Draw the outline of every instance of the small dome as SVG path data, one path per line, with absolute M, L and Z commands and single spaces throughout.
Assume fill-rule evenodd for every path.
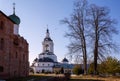
M 38 60 L 38 58 L 34 59 L 34 62 L 37 62 Z
M 69 61 L 65 58 L 61 61 L 63 62 L 67 62 Z
M 8 17 L 12 20 L 18 25 L 20 24 L 20 18 L 14 14 L 12 15 L 11 15 Z
M 52 41 L 52 39 L 50 37 L 49 30 L 47 28 L 46 33 L 46 38 L 45 36 L 44 41 Z

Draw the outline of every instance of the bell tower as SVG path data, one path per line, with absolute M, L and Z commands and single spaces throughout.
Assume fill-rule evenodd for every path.
M 46 32 L 46 37 L 44 39 L 43 44 L 42 42 L 43 48 L 43 52 L 50 52 L 54 53 L 54 49 L 53 45 L 54 47 L 53 41 L 50 37 L 49 29 L 47 29 Z
M 44 59 L 47 63 L 49 61 L 52 62 L 57 62 L 57 57 L 54 53 L 54 45 L 53 41 L 50 37 L 49 29 L 46 30 L 46 35 L 42 43 L 43 48 L 42 53 L 39 54 L 39 59 L 42 59 L 42 62 Z M 46 61 L 45 59 L 46 57 Z M 51 59 L 51 60 L 50 61 L 50 59 Z

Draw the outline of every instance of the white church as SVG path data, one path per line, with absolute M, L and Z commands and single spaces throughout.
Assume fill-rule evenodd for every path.
M 42 43 L 43 49 L 42 54 L 41 52 L 38 56 L 38 58 L 36 58 L 33 62 L 32 66 L 31 66 L 34 71 L 34 73 L 42 73 L 47 72 L 51 73 L 60 72 L 61 70 L 62 67 L 64 72 L 64 73 L 69 71 L 70 72 L 72 73 L 72 70 L 74 65 L 73 64 L 69 64 L 68 60 L 65 58 L 61 61 L 63 62 L 58 62 L 57 59 L 57 57 L 54 53 L 54 45 L 53 41 L 50 37 L 50 34 L 48 28 L 46 31 L 46 36 L 43 41 Z

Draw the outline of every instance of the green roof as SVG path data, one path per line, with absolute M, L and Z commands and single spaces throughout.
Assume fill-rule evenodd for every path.
M 20 24 L 20 18 L 14 14 L 12 15 L 11 15 L 8 17 L 12 20 L 18 25 Z

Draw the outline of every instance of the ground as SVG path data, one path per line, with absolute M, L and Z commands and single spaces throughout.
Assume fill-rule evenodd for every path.
M 81 75 L 78 76 L 72 75 L 70 79 L 68 80 L 64 77 L 65 76 L 61 74 L 55 75 L 57 74 L 32 74 L 31 76 L 31 73 L 28 77 L 22 78 L 16 78 L 8 80 L 6 81 L 120 81 L 120 76 L 115 76 L 105 77 L 101 76 L 103 77 L 99 76 L 95 76 L 89 75 L 85 76 Z
M 70 80 L 68 81 L 120 81 L 120 76 L 112 76 L 108 77 L 102 76 L 96 76 L 90 75 L 84 76 L 80 75 L 82 76 L 72 76 Z

